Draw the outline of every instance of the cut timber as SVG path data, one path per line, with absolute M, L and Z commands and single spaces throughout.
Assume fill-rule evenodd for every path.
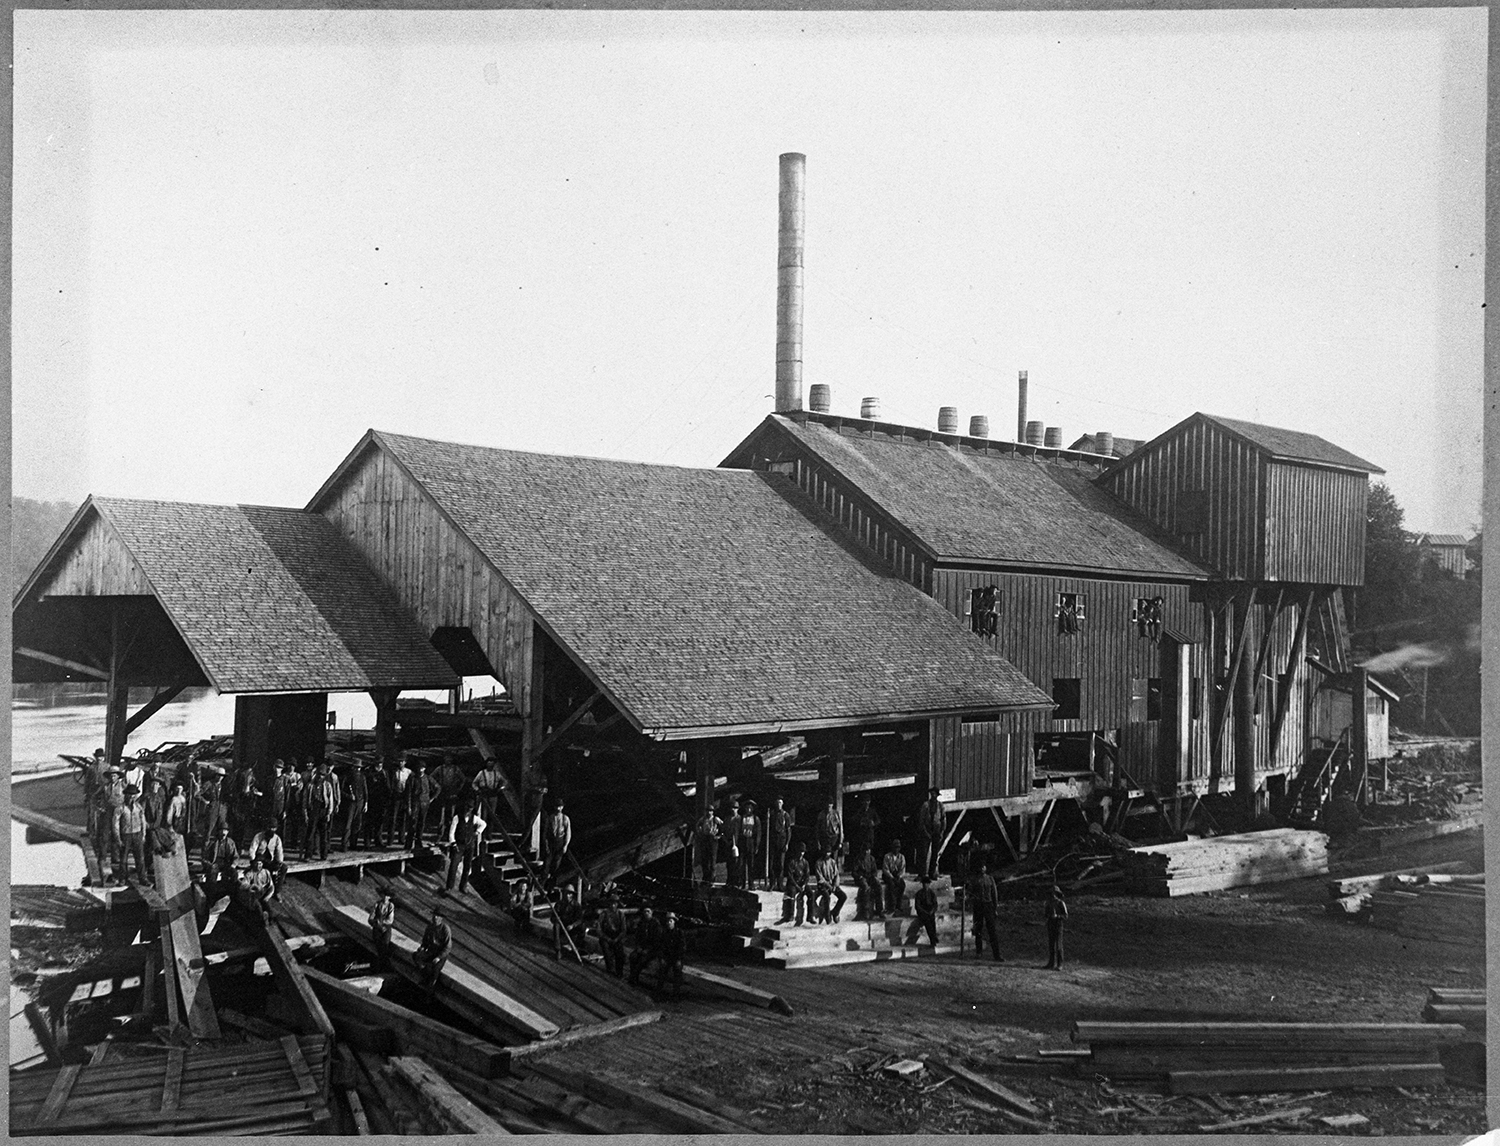
M 483 1039 L 458 1031 L 443 1023 L 309 967 L 303 973 L 322 1002 L 337 1015 L 348 1015 L 364 1023 L 390 1031 L 405 1054 L 417 1053 L 461 1064 L 466 1069 L 485 1078 L 498 1077 L 506 1072 L 509 1052 Z
M 628 872 L 683 849 L 687 838 L 681 823 L 675 820 L 634 837 L 626 843 L 617 846 L 589 859 L 583 866 L 586 876 L 590 882 L 599 883 L 614 880 Z
M 389 1060 L 389 1070 L 393 1076 L 406 1083 L 423 1109 L 449 1133 L 508 1135 L 509 1131 L 467 1099 L 436 1071 L 418 1056 L 399 1056 Z
M 236 915 L 236 921 L 242 923 L 261 943 L 275 982 L 296 1016 L 297 1026 L 306 1034 L 334 1038 L 333 1025 L 277 925 L 255 910 L 246 910 Z
M 178 836 L 172 854 L 154 856 L 156 879 L 170 928 L 177 986 L 181 993 L 187 1025 L 194 1036 L 201 1038 L 219 1038 L 220 1033 L 208 984 L 204 978 L 204 963 L 187 862 L 185 842 Z M 143 898 L 149 889 L 142 888 Z
M 768 1008 L 786 1016 L 792 1016 L 794 1010 L 782 997 L 726 977 L 720 976 L 685 964 L 683 970 L 685 980 L 704 987 L 712 994 Z
M 1170 1092 L 1179 1095 L 1249 1093 L 1271 1093 L 1358 1087 L 1429 1086 L 1444 1082 L 1444 1067 L 1439 1063 L 1402 1063 L 1328 1067 L 1293 1067 L 1233 1070 L 1173 1071 L 1167 1074 Z
M 1276 1048 L 1309 1047 L 1350 1050 L 1366 1045 L 1413 1045 L 1436 1046 L 1461 1041 L 1465 1034 L 1461 1026 L 1417 1023 L 1401 1024 L 1361 1023 L 1148 1023 L 1075 1022 L 1071 1039 L 1082 1044 L 1126 1044 L 1200 1046 L 1256 1046 Z
M 1474 1005 L 1485 1006 L 1487 1001 L 1487 991 L 1483 988 L 1451 988 L 1433 986 L 1428 989 L 1428 1002 L 1440 1005 Z
M 559 1033 L 560 1028 L 554 1023 L 450 962 L 442 970 L 439 977 L 439 990 L 449 992 L 491 1016 L 507 1028 L 529 1039 L 550 1039 Z M 369 949 L 374 950 L 366 913 L 355 907 L 346 905 L 336 908 L 329 916 L 340 929 Z M 392 952 L 398 967 L 406 977 L 420 984 L 421 977 L 411 959 L 419 945 L 398 931 L 392 933 Z
M 656 1010 L 636 1013 L 619 1018 L 572 1028 L 544 1041 L 509 1047 L 501 1050 L 503 1074 L 514 1063 L 550 1053 L 581 1042 L 616 1033 L 623 1030 L 660 1021 L 663 1017 L 663 1011 Z M 466 1060 L 459 1060 L 471 1072 L 475 1068 Z
M 933 1064 L 953 1075 L 980 1093 L 1030 1117 L 1040 1119 L 1045 1117 L 1044 1112 L 1020 1095 L 957 1064 L 934 1058 L 929 1060 Z
M 1321 832 L 1285 828 L 1164 844 L 1135 847 L 1121 857 L 1126 889 L 1137 894 L 1169 896 L 1301 878 L 1328 872 L 1327 837 Z
M 750 1128 L 672 1097 L 652 1091 L 619 1078 L 603 1076 L 596 1073 L 566 1070 L 550 1064 L 537 1064 L 532 1069 L 564 1088 L 605 1106 L 641 1114 L 670 1130 L 683 1133 L 714 1133 L 743 1134 L 753 1132 Z
M 1330 897 L 1337 898 L 1382 887 L 1395 877 L 1403 875 L 1427 875 L 1441 873 L 1468 872 L 1472 865 L 1467 861 L 1452 861 L 1443 863 L 1397 869 L 1384 872 L 1333 879 L 1328 882 Z
M 33 828 L 40 834 L 51 837 L 58 841 L 79 844 L 85 843 L 86 835 L 85 829 L 12 802 L 11 809 L 11 817 Z

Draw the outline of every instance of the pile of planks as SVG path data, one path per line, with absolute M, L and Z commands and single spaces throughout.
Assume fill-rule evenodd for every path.
M 1483 881 L 1424 885 L 1405 890 L 1376 891 L 1371 894 L 1371 921 L 1373 925 L 1407 937 L 1483 947 L 1485 940 L 1485 894 Z
M 1464 1027 L 1450 1024 L 1177 1023 L 1079 1022 L 1073 1026 L 1072 1040 L 1090 1046 L 1092 1071 L 1114 1078 L 1148 1079 L 1165 1083 L 1173 1094 L 1267 1093 L 1349 1087 L 1436 1085 L 1445 1080 L 1439 1051 L 1464 1039 Z
M 329 1044 L 325 1038 L 288 1036 L 277 1041 L 258 1041 L 210 1049 L 162 1049 L 114 1059 L 103 1055 L 89 1064 L 11 1072 L 10 1079 L 10 1130 L 13 1135 L 80 1134 L 181 1135 L 266 1135 L 329 1133 L 333 1125 L 322 1082 L 328 1064 Z
M 1321 832 L 1284 828 L 1134 848 L 1120 856 L 1125 888 L 1129 893 L 1153 896 L 1175 896 L 1326 874 L 1328 870 L 1327 837 Z
M 1419 884 L 1483 882 L 1483 874 L 1470 874 L 1471 865 L 1466 861 L 1452 861 L 1369 874 L 1332 879 L 1327 884 L 1330 900 L 1326 908 L 1327 914 L 1352 916 L 1368 922 L 1374 892 L 1385 890 L 1403 890 Z
M 11 920 L 14 925 L 73 931 L 85 931 L 99 928 L 104 922 L 106 911 L 105 905 L 99 898 L 84 891 L 45 885 L 12 885 L 11 890 Z
M 1430 987 L 1427 1002 L 1422 1013 L 1423 1020 L 1430 1023 L 1459 1024 L 1482 1041 L 1486 1030 L 1486 990 L 1480 989 Z

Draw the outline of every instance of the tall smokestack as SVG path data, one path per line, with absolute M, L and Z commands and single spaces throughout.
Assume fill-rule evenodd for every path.
M 1020 370 L 1018 384 L 1018 414 L 1016 443 L 1026 442 L 1028 374 L 1026 370 Z
M 780 156 L 778 285 L 775 410 L 779 412 L 801 410 L 803 406 L 802 373 L 802 336 L 803 312 L 805 155 L 798 153 L 787 153 Z

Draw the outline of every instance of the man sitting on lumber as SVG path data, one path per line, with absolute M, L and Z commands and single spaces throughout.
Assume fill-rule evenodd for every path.
M 206 893 L 211 901 L 231 891 L 237 883 L 235 865 L 239 855 L 237 846 L 230 836 L 227 822 L 219 822 L 217 833 L 204 844 L 202 854 Z
M 574 885 L 566 884 L 550 893 L 553 900 L 553 935 L 554 957 L 560 961 L 565 945 L 564 931 L 573 939 L 573 948 L 581 952 L 583 940 L 583 916 L 581 904 L 574 896 Z
M 885 899 L 885 910 L 893 916 L 900 913 L 901 898 L 905 891 L 905 859 L 900 839 L 893 839 L 887 852 L 882 859 L 880 879 Z
M 869 920 L 884 919 L 883 889 L 879 877 L 880 869 L 871 849 L 866 845 L 853 862 L 851 870 L 857 884 L 856 920 Z
M 783 904 L 782 913 L 778 923 L 792 922 L 795 904 L 795 924 L 799 926 L 804 922 L 804 908 L 810 911 L 808 885 L 811 869 L 805 854 L 807 845 L 798 842 L 793 853 L 786 861 L 783 873 Z
M 253 862 L 258 859 L 274 881 L 275 888 L 279 891 L 286 870 L 284 842 L 274 822 L 265 829 L 257 833 L 252 839 L 248 853 Z
M 265 914 L 269 900 L 275 895 L 276 888 L 271 873 L 266 869 L 262 860 L 258 855 L 252 859 L 250 868 L 241 879 L 239 891 L 242 902 L 247 906 Z
M 638 985 L 641 972 L 648 963 L 657 957 L 662 941 L 662 925 L 654 916 L 653 910 L 649 905 L 643 908 L 635 929 L 635 942 L 630 959 L 630 982 L 634 985 Z
M 371 930 L 377 971 L 389 971 L 392 965 L 391 954 L 394 923 L 396 907 L 389 888 L 381 888 L 377 901 L 369 913 L 368 922 Z
M 626 921 L 620 906 L 620 899 L 617 893 L 611 892 L 604 910 L 598 919 L 598 931 L 606 971 L 618 978 L 623 978 L 625 967 L 625 945 Z
M 434 992 L 441 972 L 451 951 L 452 933 L 441 911 L 435 909 L 418 948 L 413 954 L 413 961 L 422 977 L 422 985 L 429 995 Z
M 842 871 L 838 851 L 820 852 L 815 872 L 818 883 L 818 903 L 819 923 L 838 923 L 841 911 L 847 900 L 847 895 L 840 885 Z

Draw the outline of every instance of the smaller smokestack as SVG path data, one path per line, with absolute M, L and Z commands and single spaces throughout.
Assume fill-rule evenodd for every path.
M 1044 448 L 1062 448 L 1062 429 L 1059 427 L 1047 427 L 1045 431 Z
M 860 417 L 865 420 L 878 420 L 880 416 L 880 397 L 862 397 Z
M 1099 431 L 1095 433 L 1094 452 L 1103 455 L 1112 455 L 1113 451 L 1114 440 L 1112 432 L 1106 431 Z
M 938 429 L 940 433 L 949 434 L 957 434 L 959 423 L 958 408 L 953 406 L 943 406 L 939 408 L 938 421 Z
M 1041 420 L 1026 421 L 1024 433 L 1024 442 L 1029 445 L 1038 446 L 1043 445 L 1044 425 Z
M 831 390 L 828 384 L 815 383 L 809 387 L 809 408 L 812 412 L 827 413 L 831 410 Z
M 969 436 L 979 438 L 989 438 L 989 423 L 986 415 L 974 415 L 970 417 L 969 428 Z
M 1028 374 L 1027 370 L 1020 370 L 1018 384 L 1018 414 L 1016 442 L 1028 441 L 1027 434 L 1027 406 Z

